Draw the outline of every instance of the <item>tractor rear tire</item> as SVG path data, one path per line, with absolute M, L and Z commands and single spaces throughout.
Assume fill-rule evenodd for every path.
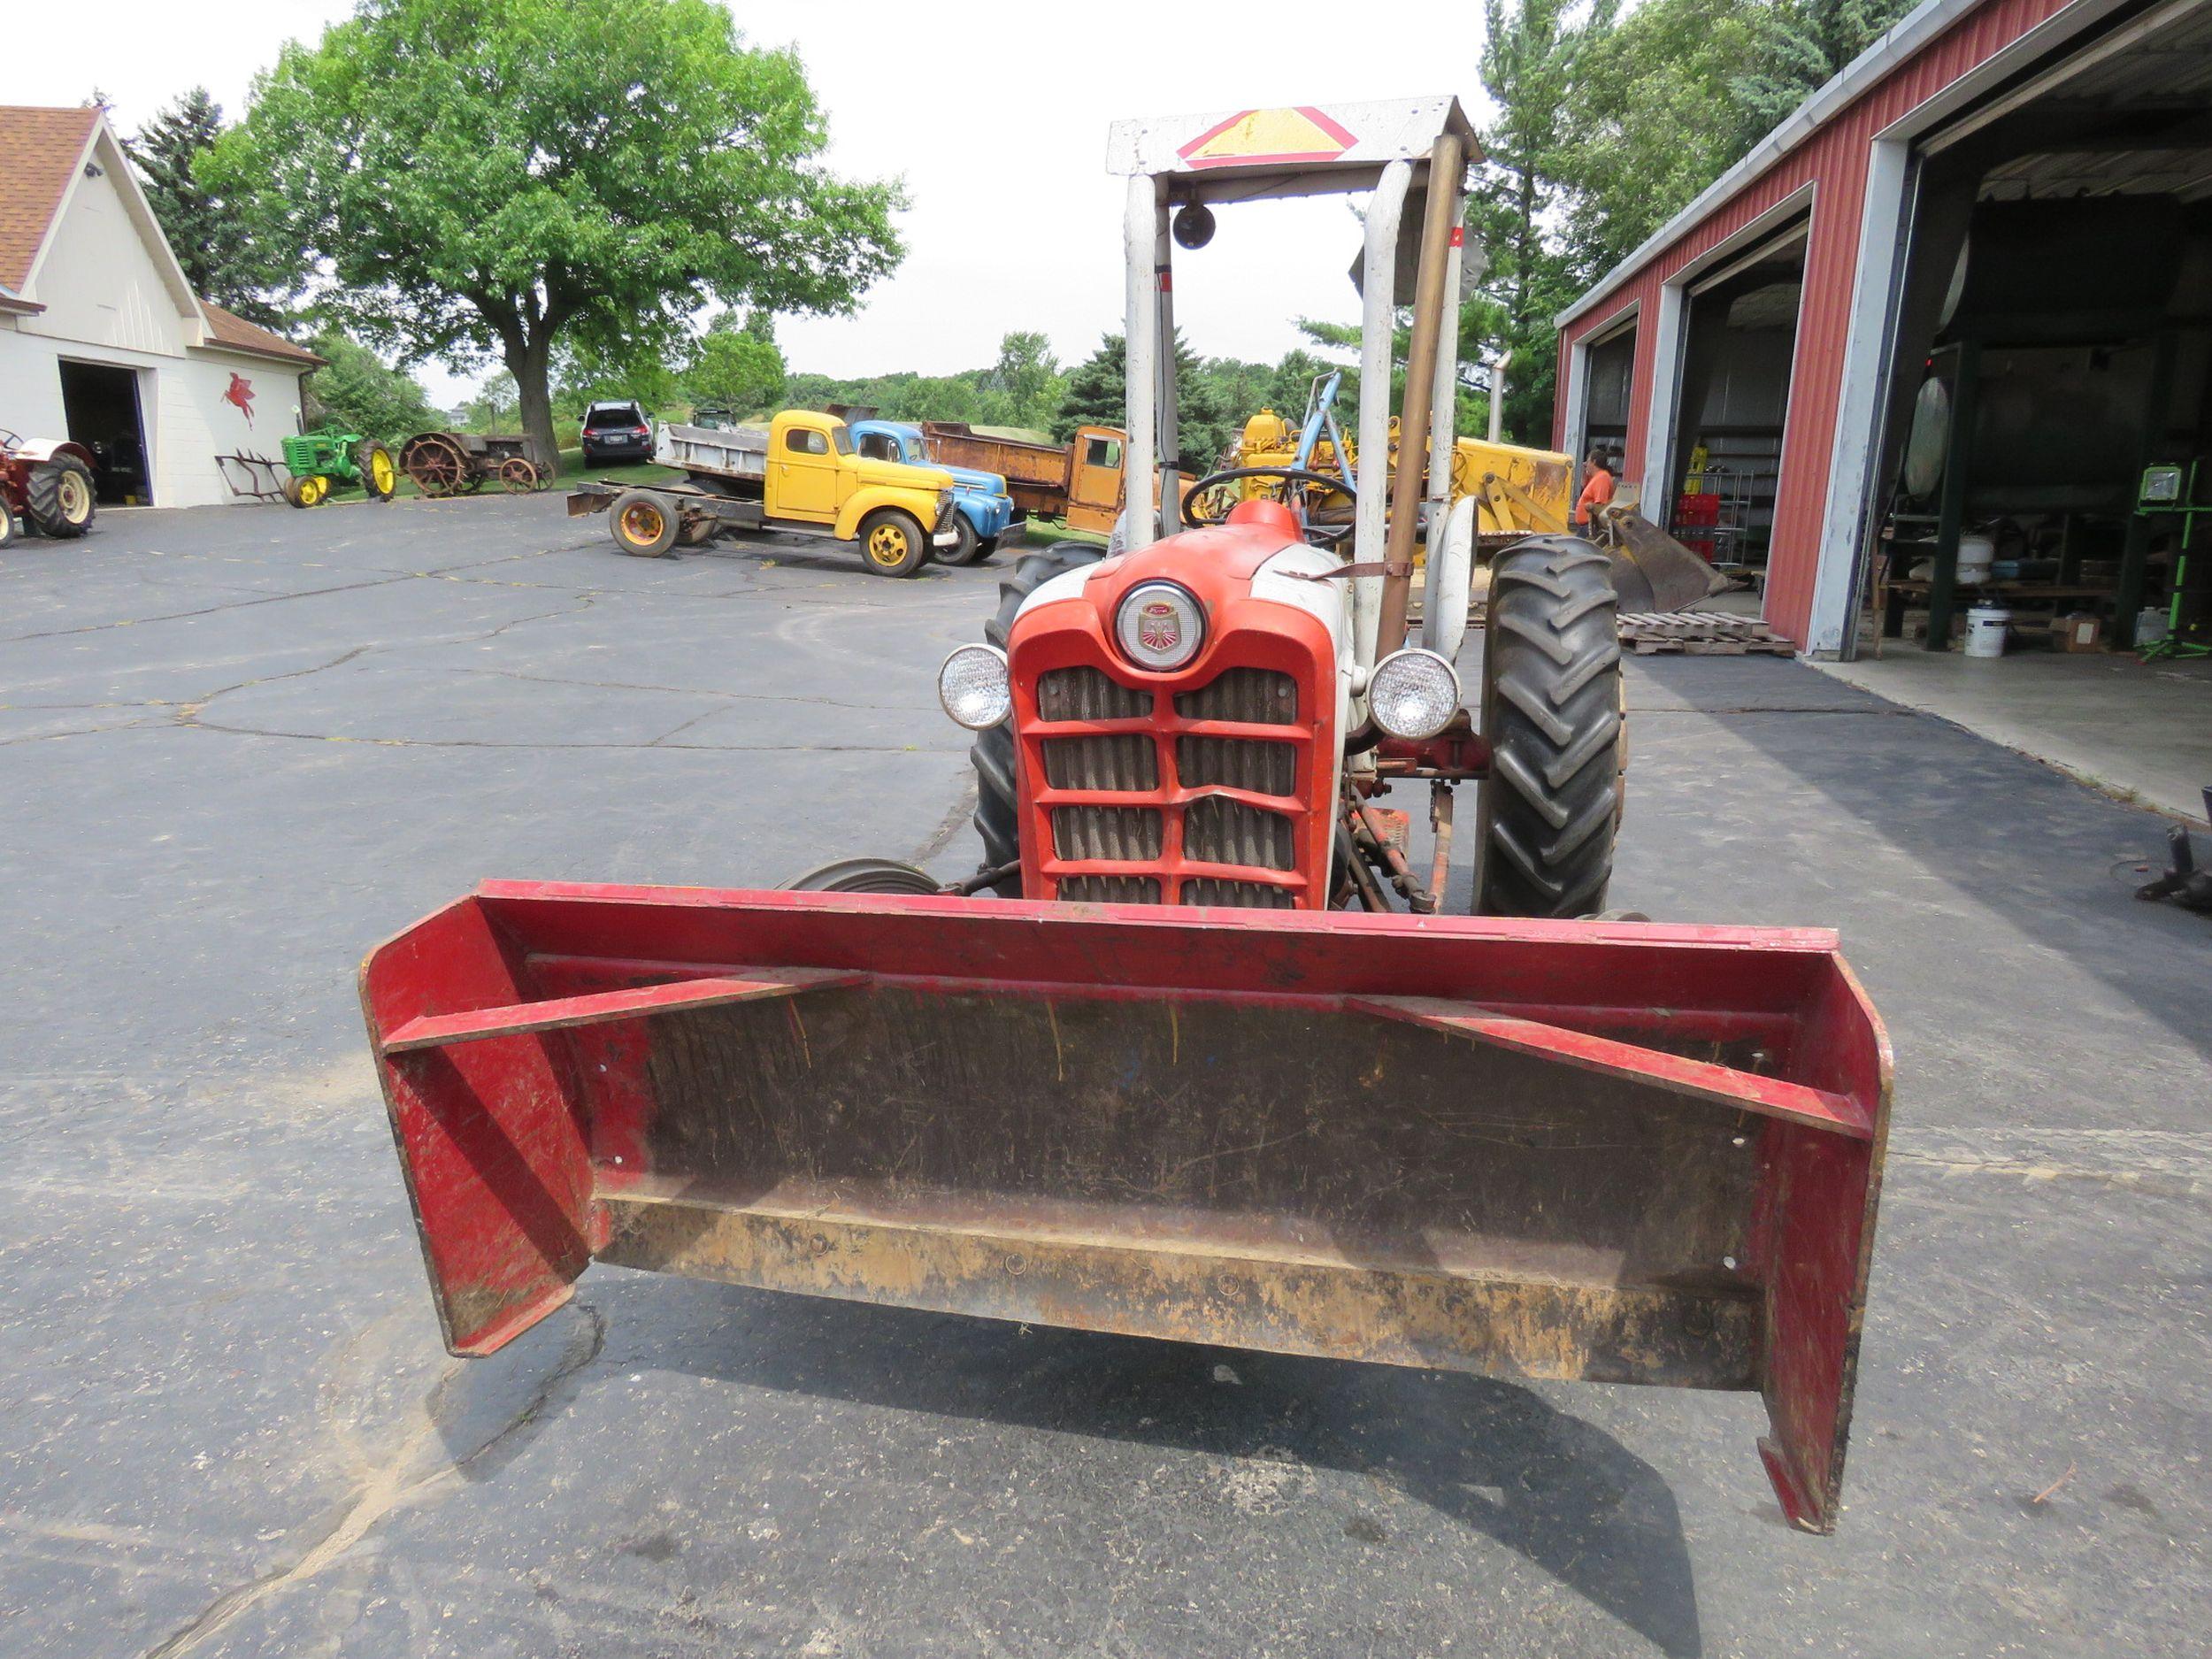
M 1021 856 L 1014 733 L 1010 720 L 978 734 L 970 753 L 977 774 L 978 797 L 973 820 L 984 845 L 983 870 L 995 869 L 1017 862 Z M 1001 599 L 997 611 L 984 627 L 986 641 L 1005 652 L 1011 626 L 1023 603 L 1043 583 L 1067 572 L 1097 563 L 1106 556 L 1104 549 L 1079 542 L 1064 542 L 1023 556 L 999 586 Z M 1005 897 L 1020 897 L 1020 878 L 1018 872 L 984 890 Z
M 1553 535 L 1527 538 L 1500 553 L 1493 562 L 1484 657 L 1481 730 L 1493 749 L 1491 772 L 1479 789 L 1475 914 L 1571 919 L 1603 910 L 1624 784 L 1622 666 L 1608 556 L 1580 538 Z
M 26 486 L 26 515 L 33 529 L 53 539 L 73 539 L 87 534 L 96 516 L 96 497 L 91 470 L 74 457 L 64 455 L 33 466 Z

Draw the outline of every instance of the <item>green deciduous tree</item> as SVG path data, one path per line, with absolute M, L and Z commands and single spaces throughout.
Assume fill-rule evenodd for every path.
M 148 198 L 189 282 L 198 295 L 257 323 L 273 327 L 284 322 L 281 302 L 297 290 L 297 260 L 273 260 L 250 231 L 247 218 L 195 171 L 201 157 L 213 147 L 224 130 L 221 109 L 204 88 L 193 88 L 146 123 L 125 145 Z
M 515 378 L 521 420 L 536 447 L 551 453 L 550 372 L 563 347 L 668 352 L 708 301 L 785 312 L 842 312 L 901 253 L 889 216 L 902 202 L 896 185 L 842 180 L 822 165 L 826 125 L 795 54 L 742 46 L 728 12 L 706 0 L 367 0 L 314 46 L 290 45 L 256 85 L 245 120 L 221 139 L 201 167 L 213 188 L 250 199 L 265 231 L 326 267 L 320 303 L 357 334 L 399 348 L 407 362 L 436 356 L 462 367 L 496 357 Z
M 313 342 L 313 349 L 328 361 L 305 381 L 307 424 L 311 426 L 334 423 L 346 430 L 377 438 L 395 447 L 409 436 L 444 426 L 444 418 L 433 407 L 422 388 L 411 377 L 388 365 L 376 353 L 334 330 L 326 330 Z
M 741 419 L 772 411 L 784 396 L 787 375 L 785 360 L 773 338 L 771 320 L 758 315 L 741 322 L 733 312 L 723 312 L 697 342 L 682 381 L 695 403 L 719 405 Z

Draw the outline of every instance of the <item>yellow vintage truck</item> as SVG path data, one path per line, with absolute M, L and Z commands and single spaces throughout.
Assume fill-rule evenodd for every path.
M 567 496 L 570 517 L 607 511 L 617 547 L 636 557 L 663 557 L 679 545 L 701 546 L 722 534 L 772 531 L 823 537 L 858 546 L 864 568 L 878 576 L 910 577 L 937 551 L 958 544 L 953 477 L 942 470 L 874 459 L 858 453 L 844 420 L 821 412 L 795 409 L 775 414 L 768 426 L 721 429 L 663 423 L 657 433 L 653 459 L 686 473 L 685 480 L 630 488 L 607 481 L 581 486 Z

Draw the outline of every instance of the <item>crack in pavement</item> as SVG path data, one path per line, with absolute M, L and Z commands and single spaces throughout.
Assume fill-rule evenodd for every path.
M 802 703 L 810 706 L 824 706 L 858 711 L 902 712 L 917 705 L 908 701 L 888 704 L 843 702 L 823 697 L 781 694 L 752 693 L 703 687 L 682 687 L 642 683 L 586 680 L 565 676 L 532 674 L 516 671 L 481 668 L 463 665 L 447 671 L 454 673 L 503 678 L 527 683 L 579 687 L 585 688 L 627 690 L 722 698 L 729 700 Z M 725 710 L 712 710 L 706 713 L 718 713 Z
M 571 1302 L 585 1320 L 582 1342 L 572 1340 L 524 1404 L 482 1443 L 426 1473 L 410 1479 L 408 1470 L 440 1430 L 434 1407 L 443 1390 L 443 1379 L 426 1401 L 422 1420 L 384 1463 L 371 1471 L 349 1505 L 294 1563 L 220 1593 L 195 1618 L 147 1651 L 143 1659 L 179 1659 L 257 1606 L 284 1590 L 313 1578 L 343 1555 L 395 1509 L 453 1486 L 471 1466 L 540 1417 L 563 1384 L 596 1361 L 604 1348 L 606 1319 L 581 1298 Z

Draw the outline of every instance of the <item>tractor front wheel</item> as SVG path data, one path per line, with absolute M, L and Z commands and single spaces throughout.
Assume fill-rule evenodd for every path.
M 96 515 L 96 498 L 91 471 L 81 460 L 65 455 L 35 465 L 26 484 L 26 515 L 33 529 L 52 539 L 72 539 L 87 534 Z
M 0 549 L 4 549 L 13 541 L 17 533 L 15 517 L 9 504 L 4 498 L 0 498 Z
M 321 475 L 311 475 L 287 478 L 282 486 L 285 499 L 296 508 L 306 509 L 314 507 L 326 499 L 329 492 L 329 481 Z
M 979 733 L 970 752 L 977 775 L 978 796 L 973 821 L 984 845 L 983 869 L 995 869 L 1017 863 L 1021 856 L 1016 771 L 1016 744 L 1010 721 Z M 1020 557 L 1010 576 L 1001 581 L 999 610 L 983 627 L 986 641 L 1006 652 L 1011 626 L 1024 602 L 1043 583 L 1061 574 L 1094 564 L 1105 557 L 1105 549 L 1079 542 L 1064 542 Z M 986 889 L 1003 897 L 1020 897 L 1021 881 L 1018 871 Z
M 355 462 L 367 495 L 375 501 L 389 501 L 394 495 L 398 473 L 397 466 L 390 449 L 380 441 L 365 439 L 355 447 Z
M 864 518 L 858 529 L 858 540 L 867 568 L 874 574 L 888 577 L 910 577 L 930 557 L 931 542 L 918 520 L 909 514 L 895 509 L 880 509 Z
M 1493 751 L 1491 772 L 1479 792 L 1476 914 L 1571 918 L 1602 910 L 1611 870 L 1623 779 L 1622 667 L 1608 556 L 1587 541 L 1563 535 L 1524 539 L 1498 555 L 1492 564 L 1483 669 L 1481 729 Z

